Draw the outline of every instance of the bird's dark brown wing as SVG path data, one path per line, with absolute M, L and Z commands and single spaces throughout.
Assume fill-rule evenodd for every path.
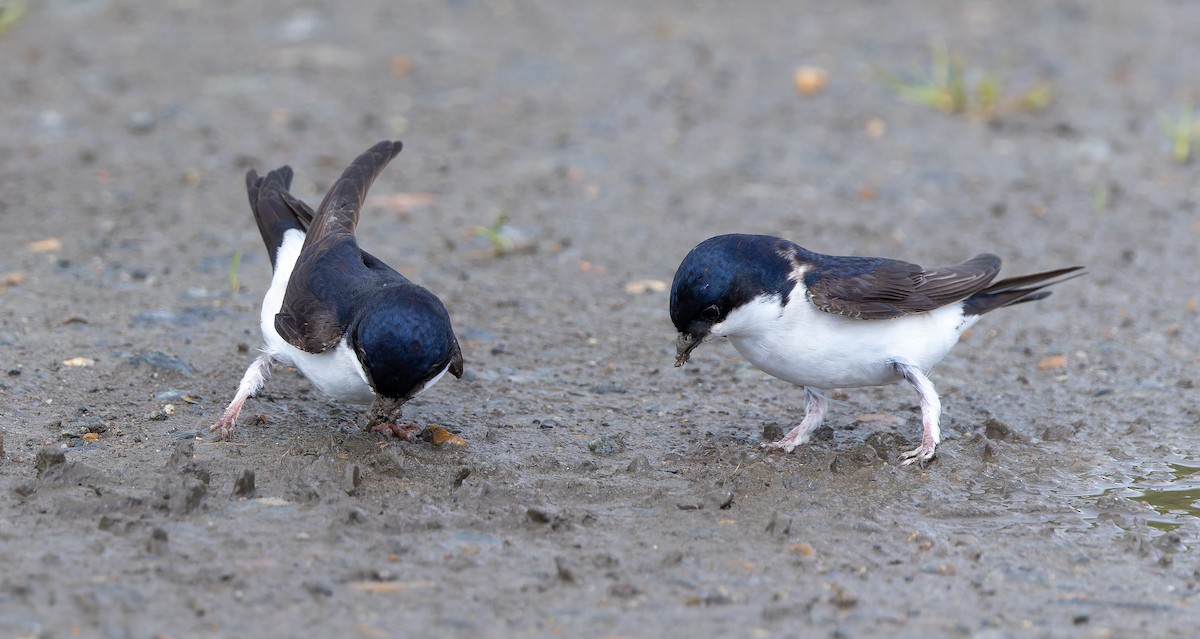
M 985 288 L 1000 270 L 1000 260 L 996 255 L 982 254 L 962 264 L 925 269 L 915 264 L 882 258 L 831 257 L 823 259 L 821 265 L 805 271 L 804 280 L 809 300 L 822 311 L 862 319 L 888 319 L 919 312 L 929 311 L 965 298 Z
M 358 288 L 373 279 L 361 275 L 368 270 L 363 252 L 359 249 L 354 234 L 360 211 L 370 186 L 383 169 L 402 148 L 400 141 L 385 141 L 377 144 L 356 158 L 332 187 L 307 226 L 307 234 L 299 257 L 290 278 L 281 309 L 275 319 L 275 326 L 281 337 L 294 346 L 309 353 L 320 353 L 334 347 L 345 333 L 350 317 L 351 300 L 362 293 Z

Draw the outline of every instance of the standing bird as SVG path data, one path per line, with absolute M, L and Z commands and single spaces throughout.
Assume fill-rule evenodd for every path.
M 437 382 L 447 372 L 461 378 L 464 360 L 444 305 L 434 294 L 412 282 L 358 246 L 354 232 L 368 188 L 389 161 L 401 151 L 402 142 L 380 142 L 355 159 L 333 185 L 315 213 L 288 191 L 294 172 L 286 165 L 261 177 L 252 169 L 245 175 L 250 205 L 273 265 L 273 277 L 261 307 L 262 353 L 248 368 L 230 405 L 210 429 L 228 441 L 243 403 L 263 386 L 274 362 L 297 367 L 321 392 L 340 401 L 369 405 L 368 426 L 409 439 L 411 435 L 396 424 L 402 405 Z
M 927 375 L 980 316 L 994 309 L 1048 297 L 1045 287 L 1076 276 L 1064 277 L 1083 268 L 1075 266 L 991 282 L 1000 270 L 1001 258 L 984 253 L 962 264 L 926 269 L 914 264 L 886 258 L 835 256 L 813 253 L 788 240 L 770 236 L 733 234 L 706 239 L 685 257 L 674 278 L 670 300 L 670 317 L 678 331 L 676 367 L 684 365 L 700 342 L 726 336 L 748 361 L 771 376 L 805 387 L 807 405 L 804 420 L 781 439 L 763 447 L 788 452 L 806 441 L 822 421 L 828 405 L 827 389 L 873 386 L 908 381 L 919 394 L 924 432 L 919 446 L 900 455 L 903 465 L 932 460 L 939 440 L 940 399 Z

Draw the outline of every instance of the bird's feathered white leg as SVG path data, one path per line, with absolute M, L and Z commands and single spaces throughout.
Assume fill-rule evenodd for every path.
M 806 387 L 806 413 L 801 423 L 794 428 L 781 439 L 772 443 L 765 443 L 761 446 L 767 450 L 777 450 L 789 453 L 798 446 L 807 442 L 812 432 L 822 423 L 828 404 L 828 398 L 822 390 Z
M 941 409 L 940 400 L 932 383 L 926 375 L 917 367 L 904 362 L 894 362 L 893 366 L 900 375 L 913 386 L 919 396 L 922 413 L 923 431 L 921 445 L 900 455 L 901 465 L 916 463 L 924 464 L 934 457 L 936 446 L 940 441 L 940 431 L 939 422 Z
M 218 432 L 221 439 L 230 440 L 236 420 L 245 401 L 256 394 L 265 383 L 270 375 L 273 359 L 269 354 L 263 353 L 249 367 L 243 377 L 235 396 L 223 414 L 211 428 L 209 432 Z

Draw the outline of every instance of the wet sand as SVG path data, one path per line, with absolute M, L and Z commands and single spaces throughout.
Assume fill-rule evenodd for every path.
M 1190 636 L 1200 624 L 1200 456 L 1197 162 L 1175 163 L 1160 117 L 1176 118 L 1196 93 L 1200 4 L 1119 2 L 721 3 L 360 2 L 351 11 L 332 4 L 58 1 L 40 3 L 0 34 L 0 279 L 0 636 L 211 637 L 276 636 L 607 637 L 1073 637 Z M 819 252 L 896 257 L 933 266 L 993 251 L 1005 259 L 1005 276 L 1082 263 L 1090 274 L 1058 287 L 1050 299 L 988 314 L 936 370 L 945 439 L 928 469 L 896 466 L 921 433 L 915 393 L 901 385 L 840 393 L 815 441 L 788 455 L 762 453 L 759 442 L 803 417 L 803 392 L 750 368 L 726 342 L 707 345 L 674 369 L 674 335 L 662 286 L 692 245 L 724 232 L 774 233 Z M 406 147 L 376 183 L 359 227 L 361 245 L 439 295 L 449 309 L 467 360 L 464 380 L 446 379 L 405 408 L 406 420 L 460 434 L 467 446 L 398 442 L 361 429 L 361 410 L 324 399 L 296 372 L 281 368 L 247 408 L 230 444 L 207 435 L 258 347 L 258 306 L 271 270 L 244 197 L 244 171 L 293 165 L 296 194 L 315 205 L 348 161 L 378 139 L 401 138 Z M 1042 111 L 950 115 L 899 99 L 880 74 L 917 77 L 938 41 L 963 58 L 969 83 L 994 70 L 1011 98 L 1044 79 L 1057 97 Z M 827 70 L 827 84 L 811 96 L 798 93 L 792 73 L 803 64 Z

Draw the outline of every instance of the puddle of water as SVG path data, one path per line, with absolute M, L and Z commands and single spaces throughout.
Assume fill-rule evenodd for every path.
M 1105 485 L 1100 491 L 1079 496 L 1094 498 L 1109 496 L 1124 497 L 1150 505 L 1157 515 L 1145 518 L 1147 525 L 1169 533 L 1190 520 L 1200 520 L 1200 461 L 1188 461 L 1179 463 L 1165 463 L 1151 468 L 1144 466 L 1138 471 L 1144 474 L 1127 478 L 1122 483 Z
M 1149 484 L 1130 487 L 1141 494 L 1131 496 L 1132 499 L 1151 505 L 1164 519 L 1149 520 L 1147 524 L 1166 531 L 1173 530 L 1183 524 L 1178 520 L 1182 517 L 1200 518 L 1200 466 L 1177 464 L 1169 464 L 1171 479 L 1164 484 Z

